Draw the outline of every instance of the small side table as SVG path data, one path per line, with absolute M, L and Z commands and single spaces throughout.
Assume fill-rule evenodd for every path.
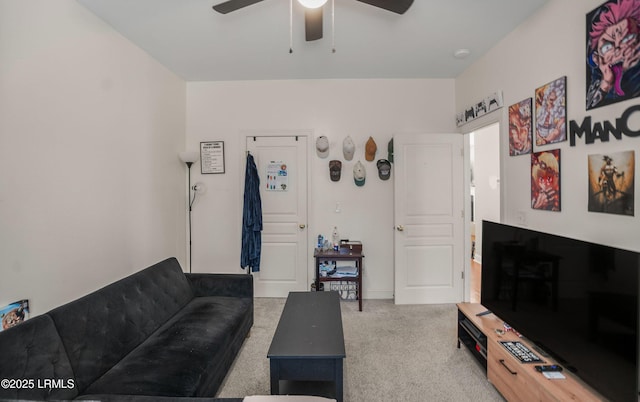
M 331 250 L 324 250 L 317 248 L 314 250 L 315 266 L 315 287 L 317 291 L 320 289 L 320 282 L 354 282 L 356 285 L 356 294 L 359 305 L 359 311 L 362 311 L 362 294 L 363 260 L 364 256 L 361 251 L 351 250 L 347 248 L 340 248 L 339 251 Z M 357 276 L 337 277 L 333 277 L 329 276 L 325 277 L 320 277 L 320 266 L 323 261 L 354 261 L 358 270 Z

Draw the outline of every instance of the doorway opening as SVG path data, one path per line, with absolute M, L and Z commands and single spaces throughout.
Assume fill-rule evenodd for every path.
M 471 213 L 470 226 L 471 242 L 470 301 L 474 303 L 480 303 L 482 248 L 482 220 L 500 222 L 501 206 L 500 173 L 500 128 L 499 123 L 493 123 L 469 133 L 470 153 L 470 177 Z

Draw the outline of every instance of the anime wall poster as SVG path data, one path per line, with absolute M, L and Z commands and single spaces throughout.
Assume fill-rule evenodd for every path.
M 560 142 L 567 140 L 566 105 L 566 75 L 540 87 L 535 90 L 536 140 L 536 145 L 538 146 Z
M 1 324 L 0 331 L 4 330 L 19 324 L 29 318 L 29 303 L 26 299 L 11 303 L 5 306 L 0 308 L 0 314 Z
M 640 19 L 640 0 L 609 0 L 586 15 L 586 110 L 608 105 L 640 96 Z
M 508 107 L 509 127 L 509 148 L 510 156 L 529 154 L 532 152 L 532 98 L 529 98 Z
M 630 151 L 616 153 L 588 155 L 589 194 L 588 207 L 589 212 L 598 212 L 634 216 L 634 193 L 635 151 Z
M 560 149 L 551 150 L 531 154 L 531 204 L 533 209 L 556 211 L 561 211 L 560 196 L 561 192 L 560 179 Z

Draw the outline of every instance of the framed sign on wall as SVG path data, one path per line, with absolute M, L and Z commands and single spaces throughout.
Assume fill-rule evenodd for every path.
M 224 150 L 224 141 L 209 141 L 209 142 L 200 142 L 200 156 L 201 174 L 216 174 L 225 173 Z

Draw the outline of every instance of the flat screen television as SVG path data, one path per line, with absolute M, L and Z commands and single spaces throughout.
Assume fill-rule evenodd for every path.
M 638 401 L 638 305 L 640 253 L 494 222 L 482 221 L 482 247 L 481 304 L 536 345 L 542 356 L 549 355 L 611 401 Z

